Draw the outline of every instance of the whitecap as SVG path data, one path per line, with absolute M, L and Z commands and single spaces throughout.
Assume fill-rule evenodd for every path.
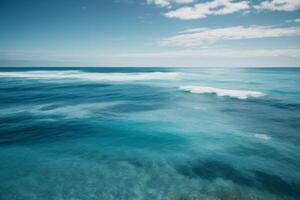
M 180 74 L 176 72 L 152 72 L 144 73 L 146 72 L 134 73 L 106 73 L 86 72 L 71 70 L 73 71 L 33 71 L 27 72 L 29 71 L 21 72 L 0 72 L 0 77 L 26 78 L 29 79 L 44 79 L 48 80 L 59 79 L 80 79 L 92 81 L 136 81 L 159 80 L 168 80 L 180 78 Z
M 88 118 L 94 116 L 93 112 L 108 108 L 112 106 L 114 106 L 120 103 L 121 102 L 100 102 L 98 103 L 85 103 L 74 105 L 61 106 L 57 106 L 52 104 L 39 105 L 32 109 L 31 110 L 27 108 L 31 113 L 38 115 L 42 115 L 46 116 L 57 115 L 62 116 L 66 118 L 72 119 L 73 118 Z M 50 109 L 47 108 L 51 107 L 50 108 Z
M 254 138 L 255 137 L 259 139 L 266 140 L 270 140 L 271 138 L 271 137 L 265 134 L 254 134 Z
M 183 86 L 179 87 L 180 90 L 187 91 L 192 93 L 203 94 L 215 94 L 218 96 L 222 96 L 220 97 L 226 96 L 239 99 L 246 99 L 250 97 L 261 97 L 265 95 L 264 93 L 257 91 L 239 90 L 235 90 L 218 88 L 202 86 Z

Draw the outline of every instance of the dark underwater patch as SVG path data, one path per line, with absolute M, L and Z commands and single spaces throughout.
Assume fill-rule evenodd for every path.
M 295 198 L 298 199 L 300 198 L 300 185 L 297 183 L 292 182 L 292 183 L 286 181 L 280 177 L 275 175 L 268 174 L 260 171 L 252 171 L 252 172 L 255 176 L 256 180 L 262 189 L 264 189 L 274 194 L 282 195 L 286 196 L 290 196 Z M 256 185 L 256 187 L 260 187 L 258 186 Z
M 230 165 L 216 161 L 210 160 L 208 161 L 201 161 L 190 163 L 179 168 L 178 167 L 178 172 L 182 174 L 191 178 L 199 178 L 206 179 L 211 181 L 217 178 L 221 178 L 226 180 L 230 180 L 236 183 L 243 185 L 251 186 L 252 182 L 251 177 L 248 176 Z
M 220 178 L 225 180 L 229 180 L 239 185 L 250 187 L 261 190 L 266 190 L 274 194 L 286 196 L 290 196 L 296 198 L 300 198 L 300 185 L 296 183 L 291 183 L 287 181 L 276 175 L 271 175 L 267 173 L 259 171 L 245 171 L 239 170 L 235 168 L 231 165 L 223 163 L 218 161 L 210 160 L 204 161 L 199 161 L 186 164 L 177 168 L 177 171 L 181 174 L 190 178 L 198 178 L 205 179 L 211 181 Z

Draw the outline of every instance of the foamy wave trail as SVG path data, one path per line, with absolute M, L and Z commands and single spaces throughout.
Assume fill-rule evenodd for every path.
M 266 134 L 254 134 L 253 136 L 259 139 L 266 140 L 270 140 L 271 138 L 272 137 Z
M 168 80 L 177 79 L 180 77 L 180 73 L 174 72 L 159 72 L 137 73 L 92 73 L 73 70 L 71 71 L 51 71 L 17 72 L 0 72 L 0 77 L 12 77 L 16 78 L 39 79 L 45 79 L 49 80 L 54 79 L 82 79 L 92 81 L 136 81 L 159 80 Z
M 190 93 L 205 94 L 216 94 L 216 95 L 221 97 L 226 96 L 233 98 L 242 99 L 242 100 L 246 99 L 250 97 L 261 97 L 265 95 L 264 93 L 257 91 L 238 90 L 234 90 L 218 88 L 202 86 L 182 86 L 178 89 L 185 91 L 192 92 Z

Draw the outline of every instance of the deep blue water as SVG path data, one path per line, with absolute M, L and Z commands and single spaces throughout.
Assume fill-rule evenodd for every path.
M 211 68 L 191 69 L 169 68 L 0 68 L 0 200 L 34 200 L 49 199 L 53 200 L 136 199 L 172 199 L 245 200 L 300 199 L 300 68 L 263 68 L 233 69 Z

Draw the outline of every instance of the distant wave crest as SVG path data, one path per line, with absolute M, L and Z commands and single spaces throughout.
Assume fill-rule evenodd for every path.
M 261 97 L 265 95 L 264 93 L 257 91 L 238 90 L 234 90 L 217 88 L 212 87 L 200 86 L 182 86 L 178 89 L 185 91 L 192 92 L 190 93 L 205 94 L 215 94 L 218 96 L 222 96 L 220 97 L 227 96 L 233 98 L 242 99 L 246 99 L 250 97 Z
M 180 74 L 175 72 L 165 72 L 131 73 L 95 73 L 72 70 L 73 71 L 62 72 L 64 71 L 51 71 L 17 72 L 0 72 L 0 77 L 12 77 L 17 78 L 40 79 L 82 79 L 92 81 L 136 81 L 159 80 L 166 80 L 175 79 L 179 78 Z

